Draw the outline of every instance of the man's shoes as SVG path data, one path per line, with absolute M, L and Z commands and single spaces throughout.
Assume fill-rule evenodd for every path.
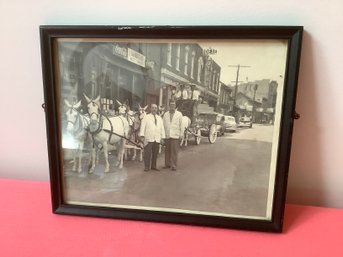
M 157 171 L 161 171 L 160 170 L 156 168 L 152 168 L 151 170 Z
M 145 168 L 144 171 L 147 172 L 151 169 Z
M 177 170 L 176 167 L 172 167 L 171 169 L 172 171 L 176 171 Z
M 166 169 L 170 169 L 172 167 L 170 166 L 164 166 L 161 168 Z

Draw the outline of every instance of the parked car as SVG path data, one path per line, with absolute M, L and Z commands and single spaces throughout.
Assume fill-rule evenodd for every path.
M 224 120 L 225 132 L 236 132 L 237 128 L 237 124 L 235 118 L 232 116 L 224 116 Z
M 252 117 L 250 116 L 245 115 L 239 119 L 238 127 L 247 127 L 252 128 Z

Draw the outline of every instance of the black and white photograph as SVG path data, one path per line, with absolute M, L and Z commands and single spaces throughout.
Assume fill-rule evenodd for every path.
M 53 63 L 60 151 L 60 175 L 62 200 L 69 205 L 171 213 L 270 221 L 272 218 L 284 92 L 290 40 L 282 38 L 243 39 L 201 38 L 113 38 L 99 37 L 81 38 L 68 36 L 57 38 L 53 45 Z

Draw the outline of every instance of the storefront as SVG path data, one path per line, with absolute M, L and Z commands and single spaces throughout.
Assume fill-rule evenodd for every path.
M 106 110 L 114 110 L 119 106 L 115 100 L 129 105 L 131 109 L 137 109 L 145 100 L 145 90 L 147 83 L 147 74 L 145 66 L 145 56 L 135 50 L 128 48 L 126 44 L 112 43 L 105 43 L 100 45 L 99 44 L 89 50 L 85 56 L 84 61 L 84 68 L 86 71 L 85 77 L 84 92 L 91 97 L 94 98 L 99 95 L 101 96 L 101 102 L 105 105 L 102 107 Z
M 273 124 L 274 122 L 274 108 L 266 108 L 258 107 L 260 108 L 256 108 L 255 115 L 255 121 L 256 123 L 265 124 Z
M 161 78 L 161 82 L 159 98 L 159 105 L 163 105 L 168 106 L 171 99 L 174 97 L 178 90 L 180 90 L 180 85 L 188 85 L 189 81 L 182 77 L 177 75 L 166 69 L 162 69 Z

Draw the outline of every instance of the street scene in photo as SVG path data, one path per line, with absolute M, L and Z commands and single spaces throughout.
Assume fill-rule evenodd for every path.
M 67 203 L 169 211 L 269 219 L 271 215 L 284 81 L 287 51 L 287 43 L 283 40 L 228 40 L 222 41 L 168 40 L 106 40 L 78 42 L 74 40 L 60 39 L 55 50 L 59 53 L 56 65 L 59 71 L 61 123 L 63 158 L 64 198 Z

